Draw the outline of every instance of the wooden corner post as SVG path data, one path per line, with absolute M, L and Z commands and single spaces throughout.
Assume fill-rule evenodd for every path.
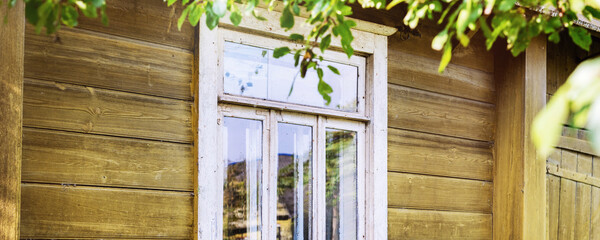
M 499 49 L 495 62 L 497 101 L 497 125 L 495 143 L 493 215 L 493 239 L 497 240 L 512 239 L 510 240 L 546 239 L 546 203 L 545 160 L 537 157 L 536 150 L 530 138 L 531 125 L 536 113 L 544 107 L 546 99 L 546 39 L 544 35 L 532 40 L 527 50 L 514 59 L 506 49 Z
M 7 16 L 7 24 L 0 22 L 0 239 L 14 240 L 19 239 L 20 198 L 21 176 L 22 113 L 23 106 L 24 48 L 24 37 L 25 11 L 23 1 L 16 1 L 15 7 L 6 12 L 6 2 L 0 5 L 0 20 Z M 3 15 L 8 12 L 8 16 Z

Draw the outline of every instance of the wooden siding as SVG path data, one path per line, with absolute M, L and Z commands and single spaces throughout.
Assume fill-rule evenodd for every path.
M 388 51 L 388 188 L 388 239 L 492 239 L 492 173 L 493 157 L 492 152 L 495 124 L 495 85 L 493 77 L 493 55 L 482 49 L 483 41 L 477 36 L 470 48 L 458 47 L 452 61 L 443 75 L 436 74 L 441 54 L 430 49 L 430 41 L 438 32 L 430 22 L 412 31 L 402 31 L 389 38 Z M 358 9 L 365 19 L 393 26 L 401 26 L 401 22 L 394 22 L 393 14 L 397 9 L 388 13 L 376 14 Z
M 29 26 L 25 35 L 25 78 L 24 92 L 22 196 L 21 239 L 102 239 L 191 239 L 193 235 L 194 209 L 194 174 L 196 167 L 193 146 L 193 103 L 194 29 L 188 25 L 178 32 L 175 22 L 181 9 L 169 8 L 162 1 L 140 0 L 112 1 L 108 3 L 109 27 L 101 25 L 99 19 L 83 19 L 77 29 L 61 29 L 59 43 L 52 36 L 36 35 Z

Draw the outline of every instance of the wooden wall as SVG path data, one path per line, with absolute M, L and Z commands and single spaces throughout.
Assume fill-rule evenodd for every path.
M 588 132 L 584 129 L 579 129 L 564 127 L 561 139 L 556 150 L 547 160 L 547 225 L 549 240 L 555 240 L 578 239 L 576 240 L 600 239 L 600 158 L 593 153 L 586 140 Z M 594 40 L 590 53 L 581 50 L 570 41 L 565 33 L 562 41 L 558 44 L 548 44 L 547 75 L 547 94 L 549 99 L 565 81 L 569 75 L 581 61 L 600 52 L 600 46 L 598 39 Z
M 75 29 L 62 28 L 58 36 L 36 35 L 29 25 L 26 30 L 25 45 L 25 67 L 21 226 L 21 239 L 105 238 L 150 239 L 154 238 L 191 239 L 193 229 L 193 188 L 195 167 L 192 130 L 192 116 L 193 98 L 191 88 L 194 59 L 194 29 L 188 25 L 178 32 L 176 24 L 180 9 L 168 9 L 162 1 L 150 0 L 108 0 L 109 27 L 103 26 L 98 19 L 81 18 L 80 26 Z
M 431 23 L 424 23 L 415 31 L 401 31 L 389 39 L 388 73 L 389 77 L 388 132 L 388 233 L 389 239 L 429 240 L 434 239 L 492 239 L 492 171 L 493 161 L 492 152 L 495 124 L 495 87 L 493 79 L 494 63 L 492 53 L 485 51 L 480 35 L 468 48 L 457 47 L 453 55 L 453 60 L 443 75 L 438 75 L 437 70 L 441 54 L 432 50 L 430 46 L 432 39 L 440 30 Z M 393 10 L 387 14 L 356 10 L 363 19 L 401 28 L 402 24 L 392 20 L 399 10 Z

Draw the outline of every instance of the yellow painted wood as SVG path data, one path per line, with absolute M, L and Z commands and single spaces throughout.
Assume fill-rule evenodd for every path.
M 419 175 L 414 174 L 394 173 L 390 172 L 388 175 L 388 206 L 395 208 L 405 208 L 472 212 L 491 213 L 492 203 L 492 183 L 481 181 L 450 178 Z
M 0 239 L 14 240 L 19 239 L 19 224 L 21 195 L 20 190 L 21 174 L 21 156 L 22 126 L 23 72 L 24 32 L 25 6 L 23 1 L 17 1 L 15 6 L 9 10 L 6 3 L 0 3 L 0 10 L 2 18 L 7 22 L 0 25 Z
M 576 189 L 576 182 L 563 178 L 561 181 L 561 185 L 559 213 L 559 228 L 558 235 L 560 240 L 575 240 L 575 221 L 576 217 L 575 213 Z M 562 151 L 562 158 L 561 167 L 569 170 L 576 171 L 577 165 L 577 154 L 573 152 L 567 151 Z
M 495 92 L 495 87 L 493 79 L 493 74 L 472 69 L 458 65 L 450 64 L 442 74 L 438 73 L 439 58 L 430 58 L 411 54 L 400 51 L 390 51 L 389 59 L 398 59 L 388 61 L 389 82 L 400 85 L 440 93 L 466 98 L 489 103 L 494 103 L 496 99 Z
M 191 89 L 193 56 L 191 52 L 156 45 L 146 44 L 142 42 L 93 33 L 89 31 L 63 28 L 60 32 L 60 42 L 54 42 L 53 36 L 35 34 L 32 26 L 27 26 L 25 46 L 25 77 L 39 79 L 112 89 L 187 100 L 191 99 Z
M 183 10 L 182 4 L 173 4 L 172 7 L 167 7 L 167 3 L 163 1 L 149 0 L 107 0 L 107 8 L 106 12 L 109 19 L 109 26 L 102 25 L 100 18 L 80 18 L 78 28 L 82 28 L 136 39 L 188 49 L 193 49 L 195 36 L 194 35 L 194 29 L 187 21 L 179 31 L 177 27 L 177 21 Z
M 493 162 L 491 144 L 486 142 L 474 141 L 423 133 L 390 128 L 388 131 L 388 170 L 391 171 L 413 173 L 421 173 L 431 175 L 446 176 L 471 179 L 475 179 L 492 181 L 492 166 Z
M 477 140 L 489 141 L 493 139 L 493 133 L 495 118 L 493 105 L 424 91 L 390 84 L 388 90 L 388 123 L 390 127 L 431 133 Z
M 25 83 L 24 106 L 24 126 L 55 129 L 148 139 L 162 140 L 187 143 L 192 142 L 191 115 L 191 103 L 184 101 L 167 99 L 136 94 L 126 93 L 81 86 L 26 79 Z
M 21 238 L 173 238 L 191 238 L 192 231 L 193 211 L 192 204 L 193 198 L 189 192 L 178 192 L 143 190 L 121 189 L 41 184 L 34 184 L 24 183 L 22 187 L 22 199 Z
M 388 208 L 388 219 L 389 223 L 388 232 L 388 239 L 432 240 L 488 240 L 492 238 L 492 218 L 491 214 L 452 212 L 444 211 L 416 210 Z
M 29 182 L 64 183 L 82 185 L 111 186 L 145 188 L 184 190 L 193 191 L 194 160 L 191 145 L 114 137 L 49 130 L 25 128 L 23 135 L 23 157 L 22 180 Z
M 577 193 L 576 198 L 576 204 L 575 239 L 580 240 L 589 240 L 590 235 L 590 231 L 591 193 L 591 186 L 587 184 L 583 183 L 576 183 L 576 190 Z M 591 156 L 579 153 L 577 161 L 577 172 L 584 175 L 588 176 L 592 176 L 592 158 Z

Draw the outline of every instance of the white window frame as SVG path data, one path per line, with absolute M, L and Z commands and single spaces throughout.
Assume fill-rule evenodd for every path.
M 235 27 L 227 21 L 228 17 L 223 18 L 224 22 L 215 29 L 209 30 L 204 23 L 204 18 L 199 25 L 198 38 L 196 50 L 196 71 L 198 80 L 195 85 L 196 99 L 194 120 L 197 130 L 195 142 L 197 154 L 197 173 L 194 202 L 194 239 L 222 240 L 223 163 L 222 158 L 222 149 L 215 146 L 220 137 L 219 129 L 223 123 L 220 119 L 219 103 L 232 103 L 250 105 L 257 105 L 256 98 L 249 102 L 247 98 L 221 94 L 222 90 L 222 40 L 227 37 L 234 41 L 231 30 L 239 31 L 241 35 L 258 36 L 267 36 L 285 40 L 290 33 L 304 33 L 310 31 L 309 27 L 302 24 L 306 19 L 296 16 L 296 27 L 289 31 L 281 30 L 278 25 L 280 12 L 259 9 L 259 13 L 268 21 L 258 21 L 251 16 L 244 17 L 240 26 Z M 330 117 L 336 117 L 363 122 L 365 127 L 357 146 L 364 146 L 365 157 L 361 167 L 357 164 L 358 174 L 364 174 L 364 183 L 359 183 L 358 200 L 366 206 L 358 212 L 365 224 L 359 227 L 359 239 L 387 239 L 387 53 L 387 36 L 395 32 L 387 27 L 361 21 L 357 21 L 358 27 L 352 30 L 355 39 L 353 43 L 356 54 L 366 57 L 365 73 L 360 76 L 365 76 L 364 87 L 364 102 L 364 107 L 356 113 L 351 113 L 315 107 L 300 106 L 296 104 L 280 103 L 275 104 L 271 101 L 261 100 L 258 105 L 271 109 L 303 112 L 308 109 L 319 116 L 318 121 L 323 124 L 331 124 L 332 128 L 344 129 L 343 125 L 350 122 L 343 120 L 337 121 Z M 324 223 L 317 223 L 317 235 L 315 240 L 325 239 Z M 338 39 L 331 42 L 333 48 L 342 48 Z M 324 169 L 319 173 L 318 179 L 324 180 Z M 325 214 L 324 210 L 325 206 L 317 205 L 323 210 L 318 210 L 318 214 Z M 335 52 L 326 55 L 336 61 Z M 268 131 L 271 127 L 263 123 L 263 131 Z M 266 119 L 264 123 L 275 124 L 278 122 Z M 313 150 L 320 151 L 320 146 L 313 146 Z M 273 209 L 265 208 L 272 213 L 266 214 L 271 218 Z M 324 135 L 323 131 L 317 133 L 317 137 Z M 262 148 L 272 147 L 272 143 Z M 271 175 L 269 181 L 277 177 Z M 268 228 L 268 232 L 276 230 Z

